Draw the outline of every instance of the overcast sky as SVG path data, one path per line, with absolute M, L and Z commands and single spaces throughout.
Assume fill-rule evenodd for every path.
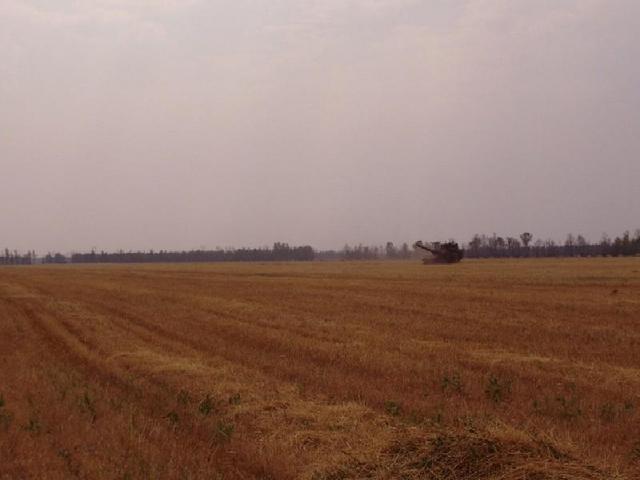
M 44 250 L 181 248 L 227 246 L 258 246 L 280 241 L 326 248 L 349 244 L 448 239 L 469 240 L 474 232 L 516 235 L 528 229 L 537 237 L 563 239 L 569 231 L 594 240 L 640 226 L 640 2 L 636 0 L 29 0 L 0 0 L 0 247 Z

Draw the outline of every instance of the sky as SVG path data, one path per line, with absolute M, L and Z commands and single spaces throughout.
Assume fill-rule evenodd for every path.
M 536 237 L 563 240 L 570 231 L 598 241 L 604 231 L 614 235 L 640 227 L 640 4 L 633 0 L 0 0 L 0 246 L 41 252 L 98 249 L 176 249 L 271 245 L 275 240 L 335 249 L 347 244 L 456 239 L 467 242 L 475 232 L 513 236 L 528 230 Z

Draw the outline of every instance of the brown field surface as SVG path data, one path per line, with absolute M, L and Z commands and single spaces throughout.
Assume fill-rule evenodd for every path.
M 455 266 L 426 266 L 413 262 L 80 266 L 0 268 L 0 479 L 41 478 L 301 479 L 332 480 L 351 478 L 527 480 L 640 478 L 640 259 L 598 259 L 467 261 Z

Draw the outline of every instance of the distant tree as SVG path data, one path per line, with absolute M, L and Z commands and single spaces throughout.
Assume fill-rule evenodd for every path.
M 580 234 L 578 234 L 576 238 L 576 244 L 577 254 L 581 256 L 586 256 L 588 253 L 588 244 L 584 236 Z
M 569 233 L 566 238 L 564 245 L 565 249 L 565 255 L 572 256 L 574 256 L 575 252 L 575 248 L 576 242 L 574 235 L 571 233 Z
M 611 248 L 611 255 L 615 257 L 617 257 L 623 254 L 623 239 L 619 237 L 617 237 L 613 240 Z
M 556 243 L 553 239 L 547 239 L 544 243 L 544 249 L 543 256 L 554 257 L 559 256 L 561 253 Z
M 630 234 L 628 230 L 623 233 L 622 242 L 622 255 L 627 256 L 629 256 L 633 254 L 633 246 Z
M 605 233 L 603 233 L 603 234 L 600 241 L 598 246 L 600 255 L 605 256 L 607 256 L 611 254 L 611 240 L 609 236 Z
M 521 246 L 520 242 L 517 238 L 511 237 L 507 237 L 506 241 L 507 243 L 507 247 L 510 256 L 519 256 L 520 254 L 520 250 Z
M 469 243 L 469 249 L 472 255 L 475 257 L 479 256 L 480 249 L 482 245 L 482 239 L 479 234 L 474 234 L 471 241 Z
M 531 233 L 527 232 L 523 232 L 520 236 L 520 239 L 525 248 L 529 248 L 528 247 L 530 243 L 533 238 L 533 236 Z
M 385 248 L 385 254 L 386 258 L 390 259 L 394 259 L 398 257 L 398 253 L 393 243 L 394 242 L 387 242 Z

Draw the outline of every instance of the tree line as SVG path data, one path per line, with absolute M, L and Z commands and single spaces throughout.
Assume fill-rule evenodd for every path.
M 29 251 L 25 254 L 21 254 L 16 250 L 10 251 L 9 249 L 5 248 L 2 255 L 0 255 L 0 265 L 29 265 L 35 263 L 38 257 L 34 251 Z
M 551 239 L 544 240 L 540 239 L 535 239 L 531 233 L 525 232 L 516 237 L 508 237 L 497 236 L 494 232 L 491 236 L 476 234 L 468 244 L 465 253 L 467 258 L 534 257 L 552 257 L 629 256 L 640 255 L 640 228 L 633 235 L 628 231 L 612 239 L 605 234 L 598 242 L 590 242 L 582 235 L 568 234 L 563 243 L 558 243 Z
M 109 252 L 93 250 L 87 253 L 73 253 L 67 256 L 60 253 L 48 253 L 39 259 L 33 251 L 21 256 L 17 251 L 11 252 L 5 249 L 5 255 L 0 258 L 0 265 L 21 265 L 39 263 L 52 264 L 75 263 L 172 263 L 215 262 L 236 262 L 251 261 L 255 262 L 268 261 L 309 261 L 315 259 L 315 250 L 310 246 L 290 246 L 286 243 L 276 242 L 273 247 L 205 250 L 201 249 L 185 251 L 152 250 L 148 251 L 126 251 Z
M 460 246 L 465 250 L 465 258 L 509 258 L 532 257 L 577 257 L 608 256 L 615 257 L 640 255 L 640 228 L 632 235 L 628 230 L 613 239 L 605 235 L 597 242 L 590 242 L 582 235 L 568 234 L 564 242 L 559 243 L 552 239 L 537 239 L 529 232 L 524 232 L 516 236 L 504 236 L 480 234 L 475 234 L 469 242 Z M 335 260 L 370 260 L 419 258 L 424 255 L 424 251 L 409 247 L 406 242 L 397 248 L 391 241 L 384 246 L 352 246 L 346 245 L 342 250 L 317 252 L 318 259 Z M 426 242 L 437 247 L 442 242 L 430 242 Z
M 597 242 L 590 242 L 582 235 L 568 234 L 564 242 L 559 243 L 552 239 L 537 239 L 529 232 L 524 232 L 516 236 L 504 236 L 480 234 L 475 234 L 466 245 L 461 245 L 465 250 L 465 258 L 496 258 L 549 257 L 627 256 L 640 255 L 640 228 L 632 235 L 628 230 L 613 239 L 605 235 Z M 385 246 L 346 245 L 342 250 L 334 251 L 317 252 L 317 258 L 327 260 L 358 260 L 405 259 L 421 257 L 425 253 L 405 243 L 398 247 L 391 242 L 387 242 Z M 425 243 L 438 246 L 441 242 L 430 242 Z
M 165 250 L 101 252 L 76 253 L 65 255 L 58 253 L 49 253 L 39 258 L 34 250 L 23 253 L 6 249 L 0 253 L 0 265 L 28 265 L 38 263 L 52 264 L 75 263 L 171 263 L 204 262 L 229 262 L 310 261 L 407 259 L 420 257 L 424 254 L 406 242 L 397 247 L 392 241 L 380 246 L 357 245 L 353 246 L 345 245 L 341 250 L 316 250 L 310 246 L 290 246 L 286 243 L 276 242 L 272 247 L 228 249 L 176 251 Z M 615 257 L 640 255 L 640 228 L 632 234 L 628 231 L 614 238 L 605 235 L 597 242 L 590 242 L 582 235 L 568 234 L 563 244 L 550 239 L 535 239 L 531 233 L 525 231 L 517 236 L 506 236 L 475 234 L 464 247 L 466 258 L 570 257 L 609 256 Z
M 359 244 L 354 246 L 346 245 L 340 250 L 329 250 L 316 252 L 316 259 L 329 261 L 334 260 L 365 260 L 388 259 L 407 259 L 412 258 L 415 254 L 414 249 L 405 242 L 400 247 L 396 247 L 392 242 L 388 242 L 383 246 L 370 246 Z

